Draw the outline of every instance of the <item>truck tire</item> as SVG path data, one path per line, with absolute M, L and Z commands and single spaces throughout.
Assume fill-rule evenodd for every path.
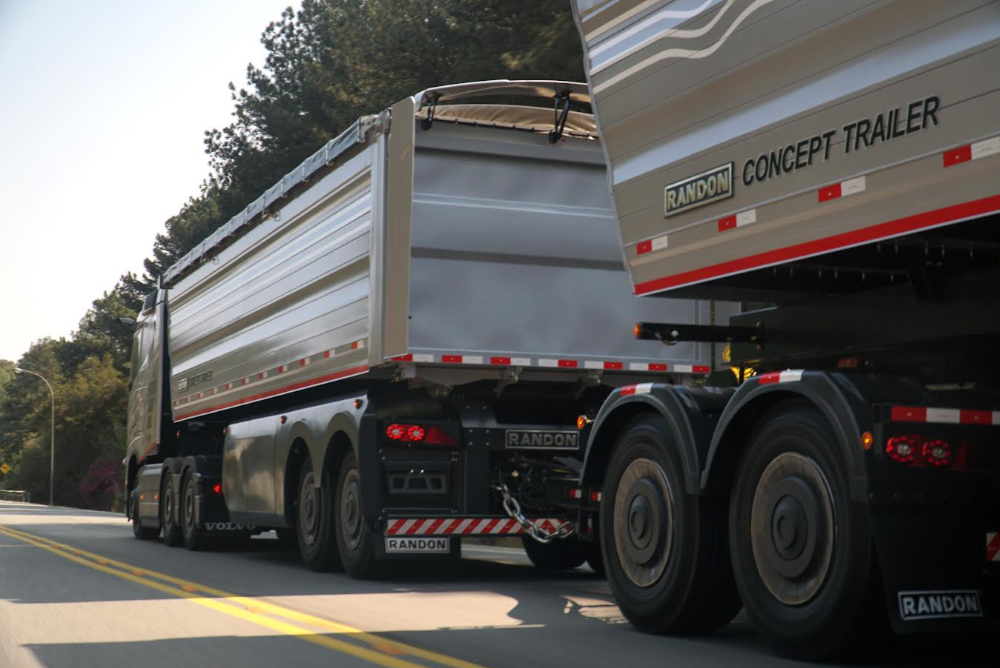
M 648 633 L 699 634 L 711 632 L 731 621 L 740 607 L 727 557 L 725 504 L 718 499 L 687 494 L 683 485 L 682 465 L 666 425 L 659 416 L 646 415 L 635 418 L 625 426 L 618 438 L 608 466 L 600 516 L 600 534 L 607 579 L 622 612 L 637 629 Z
M 130 496 L 132 523 L 132 529 L 134 537 L 140 540 L 152 540 L 158 537 L 159 533 L 158 529 L 147 528 L 142 526 L 141 518 L 139 512 L 139 489 L 134 489 Z
M 296 507 L 296 534 L 300 554 L 303 562 L 310 571 L 321 572 L 341 570 L 341 562 L 334 530 L 334 511 L 331 495 L 332 487 L 329 474 L 324 472 L 321 489 L 316 489 L 315 476 L 311 460 L 307 459 L 303 464 L 300 471 Z
M 549 543 L 541 543 L 529 536 L 523 536 L 522 540 L 525 551 L 534 566 L 543 571 L 552 571 L 576 569 L 584 563 L 587 557 L 582 544 L 574 537 L 556 539 Z
M 164 478 L 160 495 L 161 508 L 160 512 L 163 529 L 163 543 L 170 547 L 177 547 L 185 544 L 181 525 L 176 521 L 177 515 L 176 501 L 171 478 L 171 473 L 167 470 L 164 474 Z
M 730 545 L 735 581 L 749 616 L 762 636 L 784 655 L 807 660 L 827 659 L 853 646 L 863 647 L 862 636 L 880 628 L 880 594 L 866 507 L 850 500 L 847 466 L 829 425 L 817 410 L 798 401 L 773 410 L 753 434 L 737 471 L 730 507 Z
M 356 455 L 350 450 L 341 462 L 338 473 L 335 500 L 336 535 L 344 570 L 352 577 L 358 579 L 369 579 L 377 577 L 382 573 L 381 563 L 376 560 L 374 550 L 374 538 L 363 516 L 360 491 L 360 479 Z
M 184 546 L 190 551 L 200 551 L 208 548 L 208 538 L 203 529 L 196 524 L 195 509 L 197 501 L 196 477 L 193 472 L 188 472 L 183 479 L 181 487 L 181 523 Z

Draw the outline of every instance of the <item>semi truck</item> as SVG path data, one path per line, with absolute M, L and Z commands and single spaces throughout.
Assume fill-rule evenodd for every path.
M 620 607 L 635 628 L 654 633 L 707 633 L 729 622 L 742 605 L 756 629 L 783 654 L 814 659 L 860 647 L 887 626 L 898 633 L 996 631 L 1000 610 L 1000 139 L 1000 4 L 994 1 L 574 0 L 573 5 L 625 261 L 634 294 L 656 298 L 724 299 L 741 303 L 739 314 L 712 325 L 640 320 L 634 335 L 655 347 L 705 341 L 724 346 L 739 383 L 731 388 L 677 386 L 658 380 L 615 388 L 584 427 L 587 445 L 579 481 L 586 500 L 593 498 L 606 575 Z
M 584 458 L 579 416 L 596 413 L 613 388 L 660 378 L 683 385 L 708 372 L 720 350 L 704 342 L 654 349 L 631 335 L 632 321 L 666 319 L 706 326 L 736 306 L 702 300 L 645 300 L 632 295 L 620 254 L 601 146 L 596 138 L 586 85 L 553 81 L 490 81 L 431 88 L 363 119 L 332 140 L 164 272 L 135 322 L 126 465 L 127 512 L 136 537 L 199 550 L 274 528 L 312 570 L 344 569 L 354 577 L 374 577 L 400 559 L 456 557 L 463 538 L 521 536 L 533 561 L 542 568 L 601 567 L 592 521 L 579 533 L 580 488 L 575 483 Z

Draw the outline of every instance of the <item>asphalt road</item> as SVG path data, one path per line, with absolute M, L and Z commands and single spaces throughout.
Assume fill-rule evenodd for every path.
M 147 668 L 189 666 L 254 668 L 332 666 L 357 666 L 478 668 L 663 666 L 734 667 L 797 665 L 773 656 L 742 616 L 711 638 L 667 638 L 638 634 L 623 620 L 604 581 L 585 569 L 557 576 L 536 572 L 519 549 L 466 545 L 463 560 L 434 564 L 408 564 L 390 579 L 376 582 L 355 581 L 341 574 L 310 573 L 269 534 L 254 539 L 248 549 L 197 553 L 134 539 L 123 516 L 0 501 L 0 668 L 83 668 L 133 665 Z M 972 647 L 963 641 L 931 639 L 889 641 L 877 656 L 856 665 L 901 666 L 1000 665 L 989 642 Z

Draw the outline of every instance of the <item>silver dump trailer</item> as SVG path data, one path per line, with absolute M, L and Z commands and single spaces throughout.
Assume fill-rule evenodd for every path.
M 782 652 L 809 659 L 868 647 L 866 641 L 886 617 L 897 633 L 996 629 L 1000 610 L 1000 365 L 1000 2 L 984 0 L 836 0 L 574 0 L 574 7 L 626 265 L 636 295 L 741 301 L 741 313 L 703 328 L 662 321 L 639 323 L 636 338 L 671 343 L 725 341 L 738 388 L 689 388 L 655 382 L 614 390 L 587 431 L 584 497 L 602 493 L 599 524 L 607 575 L 623 612 L 640 630 L 700 634 L 728 623 L 742 604 L 758 630 Z
M 733 306 L 684 299 L 651 301 L 633 297 L 619 252 L 605 169 L 584 84 L 494 81 L 434 88 L 360 121 L 326 145 L 168 270 L 140 313 L 135 340 L 127 464 L 129 511 L 137 536 L 203 549 L 214 536 L 242 537 L 271 528 L 297 544 L 310 569 L 344 568 L 354 576 L 369 576 L 386 560 L 416 555 L 457 555 L 461 536 L 533 535 L 529 551 L 542 566 L 576 566 L 597 553 L 570 534 L 579 504 L 573 482 L 583 461 L 577 416 L 596 410 L 613 388 L 657 378 L 689 384 L 713 367 L 713 345 L 699 342 L 655 349 L 632 337 L 632 322 L 664 319 L 706 326 Z

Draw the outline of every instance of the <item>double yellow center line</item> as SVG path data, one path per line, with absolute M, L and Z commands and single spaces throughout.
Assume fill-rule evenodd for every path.
M 453 668 L 485 668 L 484 666 L 375 635 L 350 626 L 257 599 L 241 596 L 186 580 L 104 557 L 39 536 L 6 526 L 0 525 L 0 533 L 92 569 L 159 591 L 290 636 L 388 668 L 425 668 L 429 665 Z M 346 636 L 345 640 L 328 634 Z

